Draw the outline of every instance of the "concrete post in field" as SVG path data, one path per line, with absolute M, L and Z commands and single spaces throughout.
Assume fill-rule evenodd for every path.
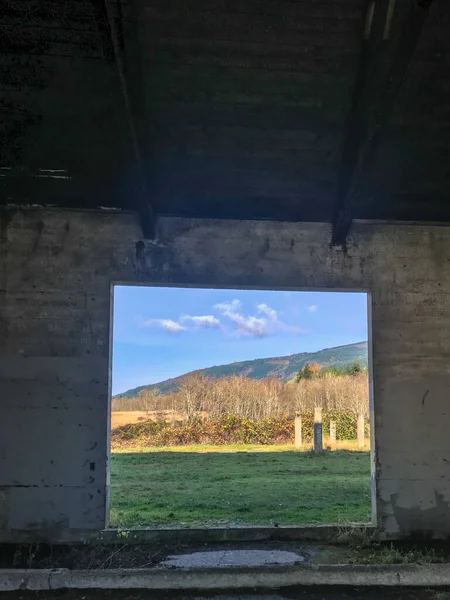
M 322 453 L 323 451 L 322 413 L 322 407 L 315 407 L 314 412 L 314 453 Z
M 336 421 L 334 420 L 330 420 L 330 445 L 333 447 L 337 446 L 336 445 Z
M 295 418 L 295 448 L 301 448 L 302 444 L 302 422 L 301 413 L 297 411 Z
M 357 444 L 358 448 L 363 449 L 365 444 L 365 425 L 364 414 L 360 413 L 357 418 Z

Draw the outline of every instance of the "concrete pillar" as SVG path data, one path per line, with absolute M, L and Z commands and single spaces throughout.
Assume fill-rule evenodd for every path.
M 323 452 L 323 443 L 322 420 L 322 407 L 315 407 L 314 412 L 314 453 L 318 454 Z
M 330 445 L 333 447 L 337 446 L 336 445 L 336 422 L 333 418 L 333 420 L 330 420 Z
M 301 448 L 303 442 L 302 437 L 302 422 L 301 413 L 297 411 L 295 419 L 295 448 Z

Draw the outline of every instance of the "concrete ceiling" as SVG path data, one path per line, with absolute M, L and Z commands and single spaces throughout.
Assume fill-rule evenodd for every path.
M 145 235 L 151 236 L 157 215 L 333 222 L 333 241 L 343 243 L 354 218 L 450 221 L 450 9 L 446 0 L 135 0 L 4 0 L 0 25 L 0 107 L 1 119 L 0 204 L 37 204 L 89 208 L 107 206 L 140 211 Z

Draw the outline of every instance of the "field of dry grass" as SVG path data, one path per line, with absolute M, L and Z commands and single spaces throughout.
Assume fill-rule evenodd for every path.
M 113 411 L 111 414 L 111 428 L 114 429 L 121 426 L 129 424 L 133 424 L 146 421 L 155 421 L 163 419 L 169 421 L 180 421 L 184 419 L 181 414 L 177 412 L 168 410 L 164 411 L 141 411 L 137 410 L 135 411 Z
M 146 419 L 146 414 L 142 411 L 116 411 L 111 413 L 111 428 L 114 429 L 114 428 L 128 424 L 132 424 L 140 422 Z

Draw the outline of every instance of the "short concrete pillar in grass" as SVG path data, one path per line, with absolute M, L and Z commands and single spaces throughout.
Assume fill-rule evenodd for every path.
M 318 454 L 323 452 L 323 439 L 322 416 L 322 407 L 315 407 L 314 412 L 314 452 Z
M 295 448 L 301 448 L 303 442 L 302 439 L 302 420 L 301 413 L 297 411 L 295 418 Z
M 334 420 L 330 420 L 330 444 L 332 448 L 335 448 L 336 446 L 336 421 Z

